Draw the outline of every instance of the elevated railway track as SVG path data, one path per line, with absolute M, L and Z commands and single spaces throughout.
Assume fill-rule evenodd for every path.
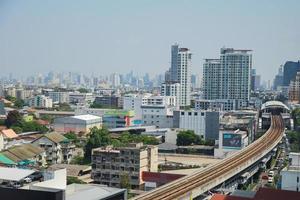
M 192 199 L 204 193 L 222 183 L 237 174 L 241 172 L 262 158 L 274 148 L 279 143 L 282 138 L 284 129 L 284 124 L 281 115 L 272 115 L 271 126 L 264 135 L 254 142 L 242 150 L 235 153 L 229 157 L 219 162 L 201 170 L 194 172 L 194 173 L 179 179 L 170 183 L 138 196 L 132 199 L 145 200 L 157 200 Z

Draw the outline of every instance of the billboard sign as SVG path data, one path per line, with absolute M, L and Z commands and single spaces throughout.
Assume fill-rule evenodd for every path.
M 240 134 L 228 133 L 223 133 L 223 147 L 226 148 L 237 149 L 241 149 L 241 147 L 242 139 Z

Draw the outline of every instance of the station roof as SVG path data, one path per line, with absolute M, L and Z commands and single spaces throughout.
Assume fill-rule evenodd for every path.
M 285 104 L 279 101 L 269 101 L 267 102 L 263 104 L 262 103 L 261 109 L 263 110 L 267 108 L 270 108 L 279 107 L 283 108 L 287 110 L 290 110 Z
M 0 167 L 0 180 L 13 181 L 19 181 L 27 177 L 35 172 L 34 170 L 23 169 L 15 168 L 10 168 Z

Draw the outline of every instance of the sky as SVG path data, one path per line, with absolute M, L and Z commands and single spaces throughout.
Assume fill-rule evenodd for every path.
M 253 67 L 264 80 L 272 80 L 281 64 L 288 60 L 300 60 L 300 0 L 174 0 L 78 0 L 0 0 L 0 66 L 1 76 L 10 73 L 19 77 L 52 71 L 61 72 L 73 71 L 90 75 L 107 75 L 114 72 L 126 73 L 132 70 L 136 74 L 142 75 L 147 72 L 153 75 L 163 73 L 170 67 L 170 49 L 172 44 L 178 43 L 183 47 L 189 48 L 193 54 L 192 73 L 201 73 L 204 58 L 218 58 L 221 47 L 253 49 Z

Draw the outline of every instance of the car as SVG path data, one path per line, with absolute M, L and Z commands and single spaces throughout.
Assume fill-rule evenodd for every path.
M 269 177 L 268 179 L 268 183 L 272 183 L 273 181 L 273 177 Z
M 33 182 L 31 181 L 33 180 L 29 177 L 25 177 L 27 178 L 24 178 L 24 182 L 29 183 Z
M 28 177 L 33 181 L 39 180 L 43 178 L 43 176 L 41 172 L 35 172 Z
M 273 177 L 274 175 L 274 171 L 270 170 L 268 174 L 269 177 Z
M 21 183 L 19 182 L 12 182 L 11 181 L 10 186 L 14 188 L 18 188 L 22 187 Z

